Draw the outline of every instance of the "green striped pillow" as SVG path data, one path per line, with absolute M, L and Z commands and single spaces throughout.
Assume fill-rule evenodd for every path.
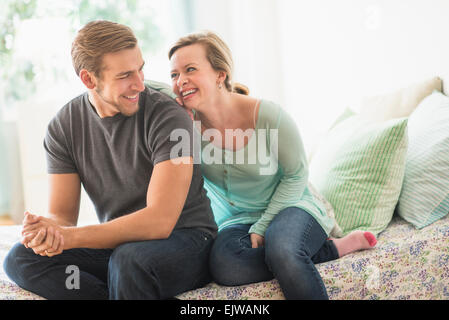
M 409 118 L 409 148 L 407 153 L 403 188 L 399 199 L 398 208 L 399 215 L 418 228 L 423 228 L 448 214 L 449 210 L 449 98 L 439 92 L 435 92 L 422 101 Z
M 310 164 L 310 181 L 317 189 L 331 204 L 335 211 L 335 217 L 345 235 L 354 230 L 361 230 L 370 231 L 377 235 L 386 228 L 391 219 L 399 197 L 404 176 L 405 160 L 407 149 L 407 118 L 395 119 L 380 123 L 369 123 L 358 116 L 353 116 L 336 125 L 333 129 L 329 131 L 325 140 L 320 146 Z

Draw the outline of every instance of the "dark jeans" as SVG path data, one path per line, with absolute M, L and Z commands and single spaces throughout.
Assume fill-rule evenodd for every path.
M 18 243 L 10 250 L 4 262 L 4 269 L 7 275 L 21 287 L 48 299 L 167 299 L 186 291 L 203 286 L 211 281 L 208 266 L 209 253 L 213 242 L 212 237 L 207 233 L 194 229 L 181 229 L 173 231 L 168 239 L 125 243 L 114 249 L 86 249 L 82 248 L 67 250 L 61 254 L 50 258 L 37 255 L 30 249 L 26 249 L 22 244 Z M 79 271 L 79 288 L 74 288 L 74 282 L 72 277 L 76 274 L 67 266 L 75 266 Z
M 249 233 L 250 225 L 239 224 L 228 227 L 219 232 L 212 249 L 210 257 L 210 269 L 215 282 L 223 285 L 232 286 L 271 280 L 273 277 L 277 279 L 286 299 L 328 299 L 327 292 L 321 277 L 314 264 L 321 263 L 339 258 L 337 249 L 331 240 L 327 240 L 326 233 L 315 219 L 305 211 L 294 207 L 283 210 L 277 214 L 267 229 L 265 235 L 265 246 L 260 248 L 252 248 Z

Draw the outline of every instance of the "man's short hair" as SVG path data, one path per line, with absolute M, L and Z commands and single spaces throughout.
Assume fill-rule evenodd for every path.
M 105 54 L 117 52 L 126 49 L 133 49 L 137 44 L 137 40 L 134 34 L 130 28 L 124 25 L 104 20 L 96 20 L 88 23 L 79 31 L 72 45 L 71 53 L 72 57 L 72 61 L 76 74 L 79 76 L 81 70 L 85 69 L 90 72 L 93 72 L 95 76 L 101 78 L 101 72 L 103 69 L 102 59 Z

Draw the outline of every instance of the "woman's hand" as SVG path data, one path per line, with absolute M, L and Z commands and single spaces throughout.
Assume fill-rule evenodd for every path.
M 251 243 L 253 248 L 263 247 L 264 245 L 264 237 L 260 235 L 255 233 L 251 233 L 250 236 Z

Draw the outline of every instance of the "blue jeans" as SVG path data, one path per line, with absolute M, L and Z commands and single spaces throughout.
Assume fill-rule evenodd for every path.
M 4 262 L 4 269 L 8 276 L 21 287 L 48 299 L 167 299 L 186 291 L 203 286 L 212 280 L 208 271 L 208 261 L 213 239 L 209 234 L 195 229 L 180 229 L 173 231 L 168 239 L 125 243 L 114 249 L 88 249 L 82 248 L 67 250 L 61 254 L 50 258 L 37 255 L 30 249 L 25 248 L 22 244 L 18 243 L 10 250 Z M 79 288 L 72 286 L 67 286 L 67 279 L 75 273 L 66 267 L 71 265 L 76 266 L 79 271 Z
M 290 207 L 279 212 L 268 227 L 265 234 L 265 247 L 252 248 L 249 233 L 250 225 L 239 224 L 230 226 L 220 231 L 214 243 L 210 256 L 210 270 L 215 282 L 224 285 L 233 286 L 277 279 L 286 299 L 328 299 L 326 288 L 315 264 L 333 260 L 339 257 L 337 249 L 331 240 L 327 240 L 327 235 L 320 225 L 310 214 L 303 210 L 295 207 Z

